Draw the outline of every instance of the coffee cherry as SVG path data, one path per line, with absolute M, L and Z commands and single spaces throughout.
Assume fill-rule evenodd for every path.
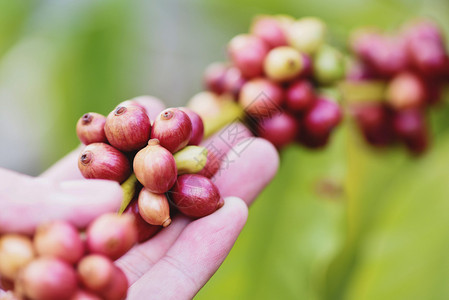
M 160 145 L 158 139 L 153 139 L 148 142 L 148 146 L 138 152 L 134 159 L 134 171 L 137 178 L 147 189 L 154 193 L 165 193 L 172 187 L 176 180 L 177 172 L 176 164 L 172 154 L 166 149 Z
M 204 126 L 202 118 L 195 112 L 194 111 L 190 109 L 185 107 L 178 108 L 185 113 L 186 113 L 191 121 L 192 127 L 191 137 L 190 137 L 188 145 L 199 145 L 201 142 L 203 138 L 204 134 Z
M 175 206 L 180 212 L 189 217 L 198 218 L 206 216 L 212 213 L 222 206 L 224 203 L 217 188 L 210 179 L 200 175 L 194 174 L 186 174 L 178 177 L 178 180 L 172 189 L 168 194 Z
M 138 199 L 138 205 L 140 214 L 144 220 L 150 224 L 155 225 L 166 227 L 171 224 L 169 204 L 165 194 L 155 194 L 144 188 L 140 192 Z
M 86 244 L 88 249 L 91 253 L 104 255 L 113 260 L 117 259 L 131 249 L 137 241 L 137 229 L 135 226 L 134 221 L 132 216 L 128 214 L 124 215 L 119 215 L 111 213 L 109 214 L 104 214 L 93 221 L 89 226 L 86 232 L 87 236 Z
M 394 129 L 397 134 L 400 138 L 406 139 L 411 138 L 416 135 L 419 135 L 420 132 L 426 130 L 424 114 L 418 110 L 406 110 L 396 113 L 394 120 Z
M 443 75 L 445 72 L 447 55 L 443 44 L 432 39 L 413 39 L 408 42 L 408 47 L 411 59 L 413 64 L 421 74 L 430 77 L 437 77 Z
M 243 85 L 239 98 L 239 102 L 248 114 L 258 118 L 270 117 L 273 113 L 278 111 L 283 101 L 283 90 L 279 85 L 265 78 L 258 78 L 249 81 Z
M 1 277 L 7 279 L 11 280 L 15 280 L 21 269 L 27 265 L 34 257 L 35 255 L 32 243 L 28 237 L 16 234 L 7 234 L 0 237 L 0 271 Z
M 423 112 L 418 110 L 406 110 L 397 113 L 394 118 L 394 129 L 399 138 L 403 141 L 405 145 L 411 153 L 417 155 L 421 154 L 427 150 L 429 144 L 428 131 L 427 131 L 425 118 Z
M 152 225 L 146 222 L 141 216 L 139 210 L 137 199 L 132 201 L 124 212 L 124 214 L 129 214 L 133 216 L 134 216 L 134 222 L 137 229 L 138 235 L 138 243 L 142 243 L 148 240 L 152 237 L 159 232 L 162 227 L 163 226 L 160 226 Z
M 287 33 L 288 37 L 289 44 L 293 47 L 302 52 L 309 54 L 314 54 L 321 46 L 324 42 L 325 37 L 326 33 L 326 26 L 320 19 L 311 17 L 306 17 L 308 18 L 303 18 L 296 21 L 291 25 Z
M 228 46 L 228 50 L 231 60 L 236 67 L 239 68 L 243 76 L 247 78 L 253 78 L 259 76 L 263 74 L 263 65 L 264 59 L 268 52 L 268 47 L 263 40 L 255 36 L 247 35 L 242 34 L 235 37 L 230 41 Z
M 63 221 L 53 221 L 53 222 L 42 224 L 37 229 L 34 238 L 34 243 L 36 251 L 40 256 L 50 256 L 58 258 L 70 264 L 75 264 L 80 260 L 84 253 L 84 244 L 77 229 L 72 225 Z
M 69 299 L 74 295 L 77 290 L 77 280 L 75 271 L 73 267 L 65 262 L 56 258 L 48 257 L 40 257 L 27 265 L 20 275 L 16 282 L 16 289 L 19 295 L 27 299 L 40 300 L 50 300 Z
M 342 114 L 339 106 L 334 102 L 320 97 L 306 113 L 303 120 L 303 125 L 305 130 L 312 135 L 319 136 L 324 136 L 329 134 L 340 122 L 342 118 Z
M 107 287 L 99 293 L 102 299 L 107 300 L 121 300 L 126 299 L 127 292 L 128 288 L 128 281 L 126 276 L 122 270 L 118 267 L 114 266 L 111 280 Z
M 384 37 L 382 42 L 377 49 L 372 49 L 371 61 L 371 65 L 376 71 L 381 76 L 389 78 L 399 73 L 407 68 L 409 64 L 409 57 L 407 52 L 406 47 L 405 41 L 397 37 Z
M 140 107 L 134 106 L 119 106 L 109 114 L 106 120 L 105 129 L 106 136 L 111 145 L 120 150 L 128 152 L 130 151 L 137 150 L 145 146 L 150 138 L 151 126 L 150 120 L 145 110 Z
M 131 175 L 131 167 L 127 157 L 118 150 L 111 146 L 103 143 L 94 143 L 85 147 L 79 156 L 78 165 L 79 169 L 84 177 L 90 179 L 104 179 L 116 181 L 120 183 L 126 180 Z
M 238 68 L 234 67 L 230 67 L 227 71 L 224 76 L 223 83 L 225 92 L 229 93 L 233 96 L 235 100 L 237 100 L 241 89 L 243 85 L 246 81 L 241 72 Z
M 359 81 L 370 80 L 376 78 L 376 74 L 371 67 L 364 63 L 357 61 L 355 61 L 350 65 L 346 75 L 346 79 L 352 81 Z
M 281 149 L 294 141 L 298 134 L 299 125 L 295 118 L 285 113 L 281 113 L 270 118 L 261 120 L 261 121 L 257 129 L 259 136 L 267 140 L 273 144 L 276 148 Z
M 86 145 L 99 142 L 103 143 L 107 143 L 107 139 L 105 133 L 104 128 L 106 120 L 106 117 L 100 114 L 90 112 L 85 114 L 79 119 L 77 123 L 76 128 L 77 135 L 81 142 Z
M 260 38 L 271 48 L 273 48 L 287 45 L 286 35 L 281 24 L 279 20 L 274 17 L 268 16 L 261 16 L 255 18 L 251 26 L 250 33 Z
M 113 261 L 105 256 L 96 254 L 91 254 L 84 257 L 79 263 L 77 267 L 77 271 L 78 277 L 83 286 L 92 291 L 97 292 L 104 290 L 111 282 L 114 270 L 114 266 Z
M 366 141 L 374 146 L 379 147 L 390 145 L 397 139 L 393 129 L 393 112 L 385 105 L 381 102 L 374 102 L 372 103 L 367 103 L 358 105 L 352 108 L 357 123 L 361 130 Z
M 292 47 L 282 46 L 284 47 L 278 47 L 271 50 L 266 57 L 264 63 L 264 70 L 266 75 L 271 79 L 278 82 L 287 81 L 292 79 L 296 77 L 300 74 L 303 67 L 303 63 L 301 54 Z
M 185 147 L 189 142 L 192 132 L 192 122 L 186 113 L 179 109 L 175 108 L 170 108 L 161 112 L 154 122 L 151 134 L 151 139 L 158 139 L 161 146 L 173 153 Z
M 389 84 L 387 90 L 386 95 L 388 103 L 396 110 L 401 110 L 413 108 L 417 108 L 423 106 L 426 98 L 425 89 L 422 81 L 417 76 L 412 73 L 407 72 L 397 75 Z
M 354 32 L 353 32 L 350 38 L 350 46 L 353 52 L 365 63 L 369 65 L 373 65 L 374 64 L 376 52 L 380 51 L 384 46 L 384 39 L 380 33 L 372 30 L 360 29 Z
M 325 84 L 331 84 L 343 78 L 345 74 L 345 66 L 342 54 L 337 50 L 329 46 L 322 46 L 316 54 L 314 58 L 313 64 L 314 76 L 320 83 Z
M 206 69 L 204 73 L 204 84 L 207 90 L 211 91 L 217 94 L 221 94 L 225 91 L 224 86 L 224 78 L 229 68 L 228 64 L 218 62 L 217 63 L 213 63 L 209 65 Z
M 315 100 L 315 96 L 314 89 L 310 82 L 306 80 L 299 80 L 292 83 L 288 88 L 286 92 L 286 96 L 285 103 L 287 107 L 290 111 L 295 113 L 304 111 L 308 109 L 312 105 Z
M 352 35 L 352 49 L 367 66 L 371 69 L 370 73 L 382 78 L 389 78 L 406 69 L 409 64 L 409 56 L 406 48 L 407 44 L 405 40 L 401 37 L 395 36 L 385 36 L 377 32 L 364 30 L 360 30 Z

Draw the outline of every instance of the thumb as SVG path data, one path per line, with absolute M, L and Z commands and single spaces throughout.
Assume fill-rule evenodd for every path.
M 78 180 L 59 182 L 46 178 L 35 178 L 0 169 L 0 182 L 4 182 L 0 186 L 0 233 L 11 232 L 31 234 L 39 224 L 54 220 L 65 220 L 80 228 L 86 227 L 93 219 L 102 214 L 109 212 L 117 211 L 121 203 L 123 195 L 120 185 L 116 182 L 103 180 Z

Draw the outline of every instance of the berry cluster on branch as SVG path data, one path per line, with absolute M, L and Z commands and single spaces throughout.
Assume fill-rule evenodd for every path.
M 356 59 L 348 75 L 348 81 L 354 84 L 380 84 L 384 86 L 383 90 L 379 93 L 369 93 L 365 96 L 369 101 L 350 104 L 359 128 L 368 143 L 376 147 L 383 147 L 399 143 L 403 143 L 411 153 L 416 155 L 424 153 L 429 145 L 429 132 L 426 112 L 429 108 L 437 107 L 442 98 L 443 86 L 449 82 L 449 59 L 442 32 L 436 24 L 427 20 L 420 20 L 406 24 L 399 31 L 392 33 L 385 33 L 372 29 L 357 30 L 351 38 L 350 46 Z
M 212 119 L 219 114 L 227 114 L 226 108 L 238 106 L 245 113 L 234 115 L 237 119 L 241 119 L 257 135 L 270 141 L 279 149 L 293 142 L 298 142 L 309 148 L 319 148 L 326 145 L 334 128 L 341 122 L 342 114 L 340 107 L 335 99 L 321 92 L 320 88 L 334 86 L 345 74 L 345 65 L 343 55 L 336 49 L 326 43 L 326 26 L 320 19 L 309 17 L 296 20 L 288 16 L 259 16 L 253 20 L 249 33 L 235 36 L 227 46 L 229 62 L 212 64 L 205 70 L 204 81 L 207 92 L 202 92 L 191 99 L 189 106 L 205 119 Z M 235 102 L 236 105 L 224 105 L 223 102 Z

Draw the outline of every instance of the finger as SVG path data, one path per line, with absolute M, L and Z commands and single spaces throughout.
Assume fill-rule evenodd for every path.
M 81 146 L 76 149 L 63 158 L 39 176 L 47 178 L 60 181 L 81 179 L 83 178 L 78 168 L 78 157 L 81 150 L 84 146 Z M 151 120 L 154 120 L 159 113 L 165 107 L 162 101 L 154 97 L 148 96 L 142 96 L 131 99 L 131 100 L 136 102 L 140 105 L 145 108 Z
M 129 289 L 129 299 L 140 299 L 149 294 L 153 299 L 191 299 L 216 271 L 227 256 L 247 220 L 247 206 L 240 198 L 227 198 L 223 207 L 210 215 L 192 222 L 185 229 L 174 244 L 162 259 Z
M 42 223 L 54 220 L 65 220 L 80 228 L 85 228 L 93 219 L 102 214 L 117 211 L 120 206 L 123 196 L 121 188 L 117 182 L 102 180 L 81 180 L 58 182 L 44 178 L 31 178 L 27 176 L 21 176 L 16 174 L 13 180 L 9 180 L 10 185 L 0 185 L 0 233 L 10 232 L 32 234 L 37 226 Z M 0 177 L 3 176 L 9 172 L 2 171 Z
M 242 123 L 236 122 L 230 124 L 201 143 L 201 146 L 206 147 L 210 151 L 214 152 L 215 155 L 219 158 L 223 157 L 229 151 L 243 140 L 254 135 L 250 132 Z
M 273 145 L 264 139 L 258 138 L 249 138 L 242 141 L 231 150 L 227 154 L 221 161 L 221 169 L 212 179 L 220 191 L 223 197 L 233 196 L 240 197 L 249 205 L 254 201 L 257 196 L 272 179 L 276 174 L 279 164 L 279 156 L 277 151 Z

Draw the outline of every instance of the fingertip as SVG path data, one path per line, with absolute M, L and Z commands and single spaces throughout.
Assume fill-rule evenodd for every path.
M 233 196 L 229 197 L 224 198 L 225 205 L 220 209 L 222 209 L 226 210 L 226 213 L 232 218 L 234 223 L 241 225 L 238 227 L 243 227 L 246 223 L 248 216 L 248 207 L 246 203 L 240 198 L 238 197 Z
M 220 171 L 212 178 L 223 196 L 237 196 L 243 199 L 248 205 L 252 203 L 257 196 L 273 178 L 277 172 L 279 165 L 279 156 L 277 151 L 273 145 L 267 141 L 261 138 L 249 138 L 242 141 L 231 150 L 222 161 Z
M 71 195 L 73 197 L 79 198 L 79 204 L 103 205 L 104 211 L 117 211 L 121 204 L 123 197 L 123 191 L 118 182 L 108 180 L 94 179 L 90 179 L 88 180 L 73 180 L 61 182 L 59 184 L 60 191 L 67 195 Z
M 254 138 L 254 145 L 253 147 L 260 149 L 266 159 L 265 161 L 267 164 L 265 169 L 268 181 L 268 182 L 272 180 L 275 175 L 276 175 L 279 168 L 280 160 L 279 153 L 278 151 L 273 144 L 266 140 L 262 138 Z

